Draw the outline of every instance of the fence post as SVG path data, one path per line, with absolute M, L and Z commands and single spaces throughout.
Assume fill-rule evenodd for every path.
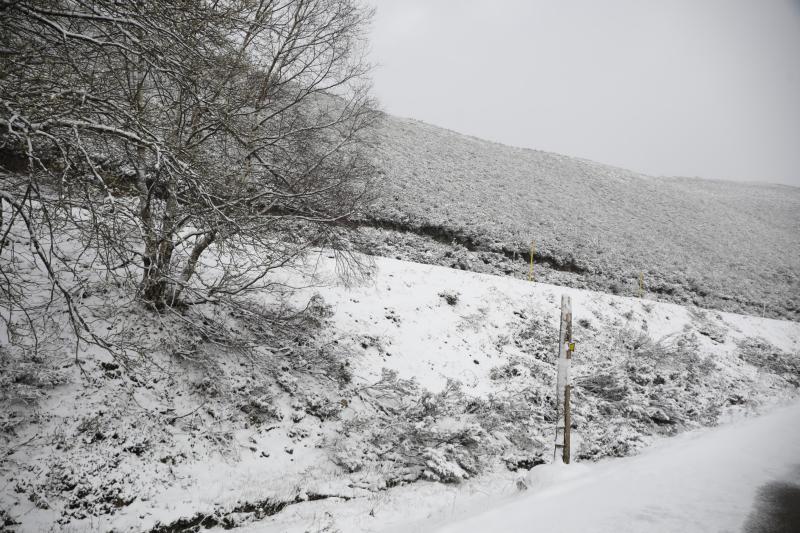
M 574 343 L 572 337 L 572 319 L 571 300 L 569 296 L 562 294 L 561 309 L 561 316 L 559 334 L 558 359 L 557 387 L 556 402 L 557 412 L 554 451 L 554 463 L 558 458 L 558 448 L 562 449 L 562 461 L 567 464 L 570 462 L 570 427 L 571 423 L 570 402 L 571 383 L 570 376 L 570 368 L 571 360 L 574 350 Z M 559 424 L 563 421 L 563 426 Z
M 571 426 L 570 398 L 571 394 L 571 385 L 567 384 L 565 387 L 564 398 L 564 428 L 563 451 L 563 455 L 562 459 L 565 464 L 570 464 L 570 448 Z
M 529 281 L 533 281 L 534 267 L 535 242 L 536 241 L 531 241 L 530 254 L 530 260 L 529 275 L 528 277 Z

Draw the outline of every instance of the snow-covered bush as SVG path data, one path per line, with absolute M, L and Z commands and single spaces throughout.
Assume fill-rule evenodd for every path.
M 522 321 L 520 325 L 514 329 L 512 339 L 513 343 L 527 354 L 543 362 L 554 362 L 556 358 L 556 353 L 555 346 L 557 345 L 558 333 L 554 326 L 543 317 L 538 315 L 530 317 L 521 312 L 517 312 Z
M 439 297 L 443 298 L 448 305 L 454 306 L 458 303 L 459 299 L 459 293 L 452 291 L 443 291 L 439 293 Z
M 242 412 L 246 414 L 249 422 L 255 425 L 260 425 L 272 421 L 281 420 L 282 414 L 275 404 L 274 398 L 271 392 L 264 388 L 257 388 L 243 391 L 241 395 L 242 399 L 237 406 Z
M 736 380 L 731 380 L 712 358 L 703 354 L 697 329 L 706 328 L 702 322 L 695 328 L 689 328 L 676 335 L 655 341 L 643 331 L 624 327 L 612 334 L 610 347 L 603 348 L 601 339 L 588 350 L 598 352 L 591 362 L 577 358 L 573 406 L 573 419 L 582 438 L 579 459 L 594 459 L 604 456 L 624 456 L 634 452 L 647 443 L 650 436 L 657 434 L 672 435 L 686 428 L 716 424 L 725 407 L 731 405 L 746 405 L 758 397 L 759 380 L 746 372 Z M 747 341 L 740 348 L 740 358 L 753 357 L 762 364 L 767 364 L 763 345 Z M 780 370 L 771 367 L 769 371 L 780 375 Z
M 424 463 L 423 477 L 431 480 L 445 482 L 458 482 L 469 478 L 479 471 L 479 464 L 475 457 L 469 453 L 462 443 L 455 444 L 449 443 L 441 447 L 426 447 L 422 453 L 422 459 Z M 476 434 L 480 434 L 480 428 L 475 428 Z
M 6 405 L 19 404 L 28 405 L 32 404 L 49 390 L 68 381 L 68 373 L 54 365 L 51 361 L 17 350 L 12 347 L 0 346 L 0 401 Z
M 344 438 L 336 443 L 333 459 L 348 470 L 353 472 L 368 467 L 381 469 L 388 485 L 423 478 L 445 482 L 456 482 L 476 474 L 483 465 L 482 458 L 491 452 L 492 443 L 474 413 L 469 412 L 469 401 L 458 382 L 450 381 L 442 392 L 434 394 L 419 388 L 415 381 L 399 379 L 394 372 L 384 370 L 382 379 L 371 386 L 357 390 L 358 398 L 375 410 L 375 414 L 359 416 L 346 422 L 343 427 Z
M 759 338 L 749 338 L 738 343 L 738 357 L 757 368 L 776 374 L 795 386 L 800 387 L 800 358 L 797 353 L 792 354 L 781 350 L 765 339 Z

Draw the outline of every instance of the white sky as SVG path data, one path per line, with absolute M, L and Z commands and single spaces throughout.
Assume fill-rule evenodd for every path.
M 386 111 L 495 141 L 582 157 L 655 175 L 687 176 L 787 183 L 800 186 L 800 0 L 366 0 L 377 8 L 371 38 L 371 60 L 379 66 L 374 74 L 375 93 Z

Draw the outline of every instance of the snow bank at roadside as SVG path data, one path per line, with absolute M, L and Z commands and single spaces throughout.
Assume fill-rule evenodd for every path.
M 529 474 L 533 489 L 503 505 L 437 529 L 440 533 L 555 531 L 565 533 L 684 532 L 740 531 L 753 509 L 755 497 L 760 487 L 776 479 L 800 483 L 800 405 L 793 405 L 763 416 L 714 429 L 687 434 L 665 441 L 636 457 L 610 460 L 591 465 L 551 465 L 534 468 Z

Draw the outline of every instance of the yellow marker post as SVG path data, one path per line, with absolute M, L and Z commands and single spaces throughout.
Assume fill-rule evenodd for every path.
M 530 252 L 530 256 L 529 277 L 529 281 L 533 281 L 533 267 L 534 261 L 535 245 L 535 241 L 531 242 Z

